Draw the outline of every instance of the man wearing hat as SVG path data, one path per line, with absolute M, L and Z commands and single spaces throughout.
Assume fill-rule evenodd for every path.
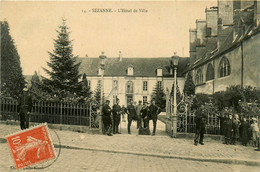
M 113 105 L 113 134 L 121 134 L 118 129 L 118 127 L 120 123 L 121 118 L 121 114 L 122 110 L 120 105 L 119 104 L 120 101 L 117 97 L 116 100 L 116 104 Z
M 127 107 L 128 121 L 128 134 L 131 134 L 131 131 L 130 127 L 131 129 L 131 124 L 133 120 L 135 120 L 137 115 L 136 114 L 136 109 L 134 105 L 133 104 L 133 100 L 130 100 L 130 103 Z
M 104 125 L 105 131 L 108 136 L 112 136 L 111 132 L 112 130 L 112 123 L 111 110 L 112 112 L 110 105 L 109 107 L 110 101 L 108 100 L 106 100 L 105 104 L 102 109 L 102 114 L 103 112 L 102 119 Z
M 142 103 L 142 101 L 139 101 L 139 103 L 136 107 L 137 121 L 137 129 L 141 128 L 142 126 L 141 127 L 142 122 L 141 124 L 141 119 L 140 112 L 143 106 Z
M 24 89 L 23 90 L 23 91 L 20 96 L 18 108 L 18 114 L 20 118 L 20 128 L 23 130 L 29 128 L 29 124 L 30 116 L 29 118 L 32 108 L 33 104 L 32 101 L 32 97 L 31 97 L 29 92 L 28 91 L 27 84 L 26 84 Z
M 197 146 L 198 144 L 198 143 L 202 145 L 204 145 L 203 138 L 204 140 L 204 136 L 206 129 L 206 124 L 207 116 L 205 110 L 205 106 L 203 105 L 202 104 L 200 108 L 196 110 L 195 115 L 196 130 L 195 134 L 194 145 Z
M 155 100 L 153 99 L 151 102 L 151 104 L 149 108 L 150 114 L 150 116 L 153 122 L 153 131 L 152 136 L 154 136 L 156 131 L 157 122 L 158 116 L 159 113 L 160 115 L 161 110 L 156 104 Z

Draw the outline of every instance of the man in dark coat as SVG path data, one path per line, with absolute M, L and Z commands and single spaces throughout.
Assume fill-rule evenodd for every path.
M 103 112 L 102 118 L 106 134 L 109 136 L 112 136 L 111 132 L 112 130 L 112 123 L 111 110 L 112 112 L 110 105 L 109 107 L 110 101 L 108 100 L 106 100 L 105 104 L 102 109 L 102 114 Z
M 250 127 L 248 122 L 247 121 L 246 117 L 243 117 L 243 119 L 241 123 L 240 130 L 241 128 L 241 139 L 242 145 L 247 146 L 248 141 L 249 129 Z
M 231 139 L 233 132 L 233 123 L 232 114 L 229 114 L 229 118 L 227 120 L 226 119 L 224 123 L 225 133 L 225 139 L 224 144 L 231 144 Z
M 159 107 L 155 105 L 155 100 L 152 100 L 151 104 L 149 108 L 150 114 L 150 116 L 153 122 L 153 131 L 152 136 L 154 136 L 156 131 L 156 127 L 157 123 L 158 115 L 161 111 Z
M 118 127 L 120 123 L 122 110 L 120 105 L 119 104 L 120 100 L 119 102 L 119 99 L 116 99 L 116 104 L 113 105 L 113 122 L 114 120 L 113 125 L 113 134 L 121 134 L 118 129 Z
M 143 124 L 144 128 L 149 128 L 149 117 L 148 119 L 149 111 L 148 102 L 144 102 L 144 106 L 142 108 L 140 112 L 141 114 L 141 116 L 143 120 Z
M 20 118 L 20 128 L 23 130 L 27 128 L 29 128 L 30 113 L 31 113 L 32 108 L 33 104 L 32 102 L 32 98 L 29 92 L 28 91 L 27 85 L 25 88 L 24 88 L 19 100 L 18 110 L 18 114 Z
M 196 110 L 195 115 L 196 130 L 195 134 L 194 145 L 198 146 L 197 145 L 198 143 L 202 145 L 204 145 L 203 138 L 204 140 L 204 134 L 206 130 L 206 124 L 207 118 L 207 114 L 206 114 L 204 105 L 203 105 L 198 109 Z
M 133 120 L 136 118 L 137 114 L 136 113 L 136 109 L 134 105 L 133 104 L 133 100 L 131 100 L 129 105 L 127 107 L 128 121 L 128 134 L 131 134 L 131 130 L 130 129 L 132 121 Z

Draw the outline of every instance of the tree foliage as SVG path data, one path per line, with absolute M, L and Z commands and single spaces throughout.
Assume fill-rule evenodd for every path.
M 97 104 L 97 106 L 100 106 L 101 96 L 101 83 L 98 83 L 96 89 L 95 89 L 93 98 Z M 103 96 L 104 98 L 104 95 Z
M 42 94 L 44 94 L 41 90 L 42 80 L 41 82 L 40 77 L 36 71 L 35 71 L 34 75 L 32 77 L 31 82 L 31 86 L 29 90 L 31 94 L 33 99 L 35 100 L 39 100 L 40 99 L 45 95 Z
M 176 82 L 176 104 L 177 104 L 181 101 L 183 96 L 182 95 L 180 92 L 180 90 L 178 84 L 178 79 Z M 174 95 L 174 82 L 172 85 L 172 89 L 170 95 L 171 96 L 173 97 Z
M 211 101 L 219 112 L 223 112 L 223 113 L 227 111 L 235 113 L 235 112 L 249 114 L 244 116 L 246 116 L 250 115 L 253 116 L 253 114 L 257 114 L 259 106 L 260 105 L 256 102 L 258 98 L 256 89 L 250 86 L 242 87 L 238 85 L 234 85 L 227 88 L 226 91 L 217 92 L 212 95 L 202 94 L 196 94 L 196 95 L 193 101 L 192 108 L 196 109 L 202 105 L 204 105 L 210 101 Z M 253 106 L 249 105 L 251 104 L 255 105 Z
M 164 109 L 166 106 L 166 96 L 164 92 L 163 87 L 158 84 L 160 83 L 157 83 L 153 91 L 151 98 L 155 100 L 157 106 L 161 108 L 162 109 Z
M 183 91 L 186 96 L 196 95 L 195 94 L 195 85 L 192 78 L 191 72 L 188 72 L 186 80 L 185 79 L 184 89 Z
M 82 77 L 82 81 L 80 83 L 80 93 L 79 91 L 78 95 L 82 100 L 82 101 L 87 99 L 91 98 L 92 91 L 91 93 L 90 87 L 88 83 L 88 82 L 85 72 Z
M 1 21 L 1 94 L 5 96 L 16 98 L 18 98 L 23 89 L 25 84 L 25 80 L 22 73 L 22 69 L 20 63 L 20 57 L 19 55 L 13 39 L 12 38 L 9 31 L 9 25 L 7 21 Z
M 66 25 L 66 21 L 67 20 L 63 19 L 62 23 L 57 31 L 58 35 L 56 39 L 54 39 L 54 48 L 53 52 L 48 52 L 50 57 L 50 62 L 47 62 L 48 67 L 49 65 L 50 70 L 44 68 L 44 71 L 50 76 L 47 78 L 43 77 L 43 90 L 48 93 L 52 96 L 56 95 L 61 99 L 72 97 L 81 93 L 81 84 L 78 79 L 82 76 L 79 73 L 79 69 L 80 63 L 77 63 L 77 58 L 73 54 L 73 47 L 72 42 L 69 37 L 69 29 Z

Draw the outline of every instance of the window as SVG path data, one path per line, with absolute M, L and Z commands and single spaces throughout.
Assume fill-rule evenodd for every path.
M 207 68 L 206 77 L 206 81 L 214 79 L 214 69 L 212 64 L 210 62 Z
M 127 91 L 125 92 L 129 93 L 133 93 L 133 82 L 132 81 L 128 81 L 127 84 Z
M 196 80 L 196 84 L 199 84 L 203 82 L 203 76 L 202 71 L 203 70 L 199 69 L 197 71 L 195 82 Z
M 91 81 L 89 79 L 87 82 L 88 87 L 90 88 L 91 86 Z
M 103 74 L 103 70 L 100 68 L 99 67 L 98 74 L 98 75 L 102 75 Z
M 223 57 L 220 62 L 219 67 L 219 77 L 224 77 L 230 75 L 230 64 L 227 58 L 225 57 Z
M 157 76 L 162 76 L 162 68 L 158 68 L 157 71 Z
M 117 80 L 113 80 L 113 89 L 114 87 L 117 91 L 118 87 L 118 81 Z
M 113 95 L 113 105 L 117 103 L 116 102 L 117 96 L 115 95 Z
M 162 88 L 162 81 L 157 81 L 158 88 Z
M 133 72 L 133 67 L 131 65 L 129 68 L 128 66 L 127 75 L 133 75 L 134 71 Z
M 147 91 L 147 85 L 148 85 L 147 81 L 143 81 L 143 91 Z
M 101 80 L 98 80 L 97 86 L 100 87 L 101 85 Z
M 147 96 L 143 96 L 143 103 L 146 102 L 147 102 Z

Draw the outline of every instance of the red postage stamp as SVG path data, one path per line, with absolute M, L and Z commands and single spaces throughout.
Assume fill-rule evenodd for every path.
M 55 153 L 52 142 L 49 136 L 49 135 L 46 123 L 32 128 L 27 130 L 24 130 L 18 133 L 13 134 L 6 137 L 7 140 L 15 163 L 16 168 L 19 169 L 41 162 L 49 160 L 55 158 Z

